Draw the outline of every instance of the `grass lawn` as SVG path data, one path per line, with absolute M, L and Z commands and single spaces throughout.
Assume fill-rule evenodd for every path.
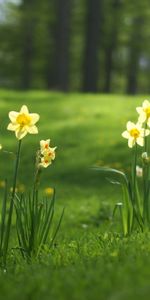
M 26 264 L 17 252 L 13 251 L 9 262 L 7 274 L 1 271 L 0 276 L 0 299 L 32 299 L 39 300 L 43 299 L 74 300 L 86 299 L 90 300 L 103 299 L 118 300 L 149 299 L 150 289 L 149 279 L 150 275 L 150 232 L 134 233 L 130 238 L 122 238 L 121 229 L 118 222 L 112 222 L 111 217 L 114 204 L 122 199 L 120 188 L 110 184 L 103 176 L 91 170 L 92 165 L 105 165 L 128 170 L 132 156 L 132 152 L 127 146 L 127 142 L 120 136 L 128 120 L 137 121 L 135 107 L 141 104 L 146 97 L 141 96 L 131 97 L 120 95 L 92 95 L 52 93 L 35 91 L 23 93 L 24 92 L 4 91 L 0 90 L 0 142 L 3 146 L 4 150 L 15 151 L 16 147 L 15 134 L 6 130 L 8 122 L 8 112 L 12 110 L 19 111 L 22 104 L 26 104 L 31 112 L 36 112 L 40 114 L 39 135 L 28 136 L 23 139 L 22 152 L 22 157 L 20 165 L 18 185 L 23 184 L 28 192 L 32 186 L 33 176 L 34 156 L 39 144 L 39 140 L 51 138 L 52 145 L 57 147 L 57 156 L 55 162 L 43 172 L 41 184 L 41 194 L 48 187 L 56 187 L 57 197 L 55 221 L 59 216 L 65 205 L 65 215 L 54 248 L 49 251 L 47 247 L 39 262 L 34 260 L 31 264 Z M 13 155 L 1 152 L 0 159 L 1 172 L 0 177 L 0 182 L 7 177 L 11 185 L 13 166 L 14 161 Z M 3 190 L 1 186 L 1 195 Z

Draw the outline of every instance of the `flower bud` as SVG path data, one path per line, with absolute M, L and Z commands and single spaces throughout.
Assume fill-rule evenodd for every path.
M 136 173 L 137 177 L 142 177 L 143 175 L 143 169 L 137 165 L 136 168 Z
M 147 164 L 148 163 L 150 162 L 150 158 L 147 153 L 148 152 L 143 152 L 141 158 L 142 156 L 143 163 Z

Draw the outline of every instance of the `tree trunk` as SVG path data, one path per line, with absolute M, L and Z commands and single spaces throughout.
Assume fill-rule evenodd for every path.
M 23 89 L 27 89 L 31 88 L 32 78 L 32 63 L 34 52 L 34 41 L 33 43 L 34 35 L 34 31 L 36 19 L 35 18 L 35 8 L 36 0 L 24 0 L 21 7 L 22 13 L 22 23 L 21 38 L 22 46 L 21 44 L 22 50 L 22 54 L 21 61 L 22 59 L 21 75 L 21 88 Z
M 132 33 L 130 38 L 129 51 L 129 56 L 127 74 L 127 89 L 126 87 L 127 94 L 136 94 L 137 92 L 138 85 L 138 81 L 139 61 L 141 52 L 142 42 L 142 37 L 143 25 L 144 21 L 143 18 L 139 17 L 136 17 L 133 22 L 132 29 Z
M 101 22 L 101 8 L 102 0 L 87 0 L 87 26 L 85 46 L 85 50 L 83 68 L 83 91 L 90 92 L 97 92 L 98 86 L 98 81 L 99 61 L 99 56 L 98 58 L 99 50 L 100 32 Z
M 112 3 L 111 14 L 112 12 L 112 23 L 111 25 L 109 38 L 108 45 L 105 50 L 105 75 L 104 92 L 109 93 L 110 93 L 111 89 L 111 83 L 113 67 L 113 54 L 117 47 L 118 35 L 119 27 L 121 12 L 120 7 L 121 9 L 121 1 L 119 0 L 114 0 Z
M 53 62 L 51 68 L 47 69 L 47 82 L 48 88 L 52 88 L 67 91 L 69 90 L 69 48 L 70 28 L 71 6 L 71 0 L 56 0 L 56 22 L 54 32 L 54 49 Z

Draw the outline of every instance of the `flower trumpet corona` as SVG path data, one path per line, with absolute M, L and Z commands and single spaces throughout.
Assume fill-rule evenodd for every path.
M 21 108 L 20 112 L 13 111 L 9 112 L 9 117 L 11 121 L 8 126 L 7 129 L 11 131 L 15 131 L 16 137 L 19 141 L 20 140 L 28 133 L 33 134 L 37 134 L 38 132 L 38 130 L 36 126 L 35 125 L 38 121 L 40 117 L 37 113 L 29 113 L 28 109 L 26 105 L 23 105 Z
M 122 133 L 122 136 L 127 139 L 128 139 L 128 144 L 129 148 L 131 148 L 136 144 L 141 145 L 139 146 L 144 146 L 144 137 L 149 135 L 150 131 L 147 129 L 142 128 L 140 123 L 136 123 L 136 124 L 132 122 L 128 121 L 127 124 L 127 130 Z

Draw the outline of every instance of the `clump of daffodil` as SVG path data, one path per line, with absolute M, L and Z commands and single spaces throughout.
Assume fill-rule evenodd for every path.
M 36 152 L 35 170 L 32 195 L 29 195 L 29 201 L 26 201 L 26 196 L 25 198 L 23 193 L 20 200 L 17 194 L 17 198 L 16 204 L 17 218 L 17 231 L 19 243 L 22 255 L 29 261 L 33 257 L 37 258 L 40 254 L 43 247 L 49 239 L 49 235 L 51 234 L 51 238 L 49 246 L 50 247 L 52 246 L 55 238 L 59 229 L 63 215 L 64 210 L 60 217 L 59 222 L 53 235 L 51 232 L 51 227 L 53 220 L 54 213 L 55 195 L 55 189 L 48 187 L 43 191 L 47 197 L 44 197 L 42 201 L 41 198 L 40 200 L 38 191 L 41 177 L 42 169 L 48 167 L 55 158 L 55 151 L 56 147 L 50 147 L 50 139 L 46 140 L 40 140 L 40 149 Z
M 38 130 L 36 126 L 35 125 L 38 121 L 40 117 L 37 113 L 29 113 L 29 111 L 26 105 L 23 105 L 21 108 L 20 112 L 13 111 L 9 112 L 9 117 L 11 122 L 8 126 L 7 129 L 11 131 L 14 131 L 16 136 L 18 140 L 20 140 L 28 133 L 33 134 L 37 134 L 38 132 Z
M 149 150 L 150 145 L 149 140 L 150 130 L 147 128 L 150 127 L 150 101 L 144 100 L 141 106 L 137 107 L 136 110 L 138 114 L 138 120 L 136 124 L 130 121 L 127 122 L 126 129 L 122 134 L 122 137 L 128 140 L 128 144 L 129 148 L 134 148 L 131 154 L 132 160 L 131 165 L 130 174 L 125 174 L 125 172 L 121 170 L 116 169 L 113 164 L 113 168 L 103 167 L 99 166 L 94 168 L 96 170 L 108 174 L 107 177 L 113 184 L 121 185 L 123 193 L 123 201 L 116 204 L 114 211 L 119 207 L 122 221 L 122 226 L 124 235 L 128 235 L 132 232 L 134 228 L 142 231 L 145 229 L 150 229 L 150 180 L 149 182 L 150 174 L 150 155 Z M 143 152 L 140 156 L 140 160 L 139 158 L 140 148 L 139 150 L 138 145 L 144 147 Z M 143 178 L 139 184 L 139 177 Z M 143 164 L 139 167 L 138 163 Z
M 144 100 L 142 105 L 141 107 L 137 107 L 136 109 L 139 115 L 139 117 L 138 121 L 141 123 L 142 123 L 146 122 L 149 127 L 150 127 L 150 102 L 148 100 Z
M 40 143 L 40 154 L 41 154 L 39 166 L 42 167 L 47 168 L 52 162 L 55 158 L 56 154 L 55 153 L 56 147 L 50 147 L 50 139 L 46 139 L 48 140 L 41 140 Z
M 55 195 L 55 190 L 48 186 L 45 190 L 45 194 L 50 197 L 39 198 L 38 190 L 40 181 L 40 176 L 42 169 L 49 166 L 55 158 L 55 153 L 56 147 L 52 148 L 50 145 L 50 139 L 40 141 L 40 149 L 36 152 L 35 172 L 34 176 L 33 189 L 28 198 L 25 194 L 25 187 L 22 183 L 17 186 L 22 139 L 28 134 L 37 134 L 38 132 L 36 125 L 40 117 L 38 113 L 30 113 L 26 105 L 23 105 L 19 112 L 13 111 L 9 112 L 9 118 L 11 122 L 8 125 L 7 129 L 14 132 L 18 141 L 17 151 L 15 153 L 15 158 L 14 173 L 12 185 L 8 184 L 7 179 L 4 181 L 0 181 L 0 188 L 4 188 L 4 196 L 1 204 L 2 208 L 0 211 L 0 267 L 6 268 L 11 232 L 13 213 L 15 207 L 16 215 L 16 231 L 20 250 L 23 257 L 29 261 L 33 257 L 38 257 L 43 250 L 43 246 L 48 242 L 50 247 L 52 246 L 60 226 L 64 211 L 63 210 L 55 230 L 51 230 L 54 215 Z M 2 145 L 0 143 L 0 150 L 2 149 Z M 7 203 L 8 199 L 10 203 Z
M 140 123 L 136 123 L 136 124 L 130 121 L 128 121 L 127 124 L 127 130 L 122 133 L 122 136 L 127 139 L 128 139 L 128 144 L 129 148 L 131 148 L 136 144 L 141 145 L 139 146 L 144 146 L 144 137 L 149 135 L 150 131 L 147 129 L 142 128 L 142 125 Z

